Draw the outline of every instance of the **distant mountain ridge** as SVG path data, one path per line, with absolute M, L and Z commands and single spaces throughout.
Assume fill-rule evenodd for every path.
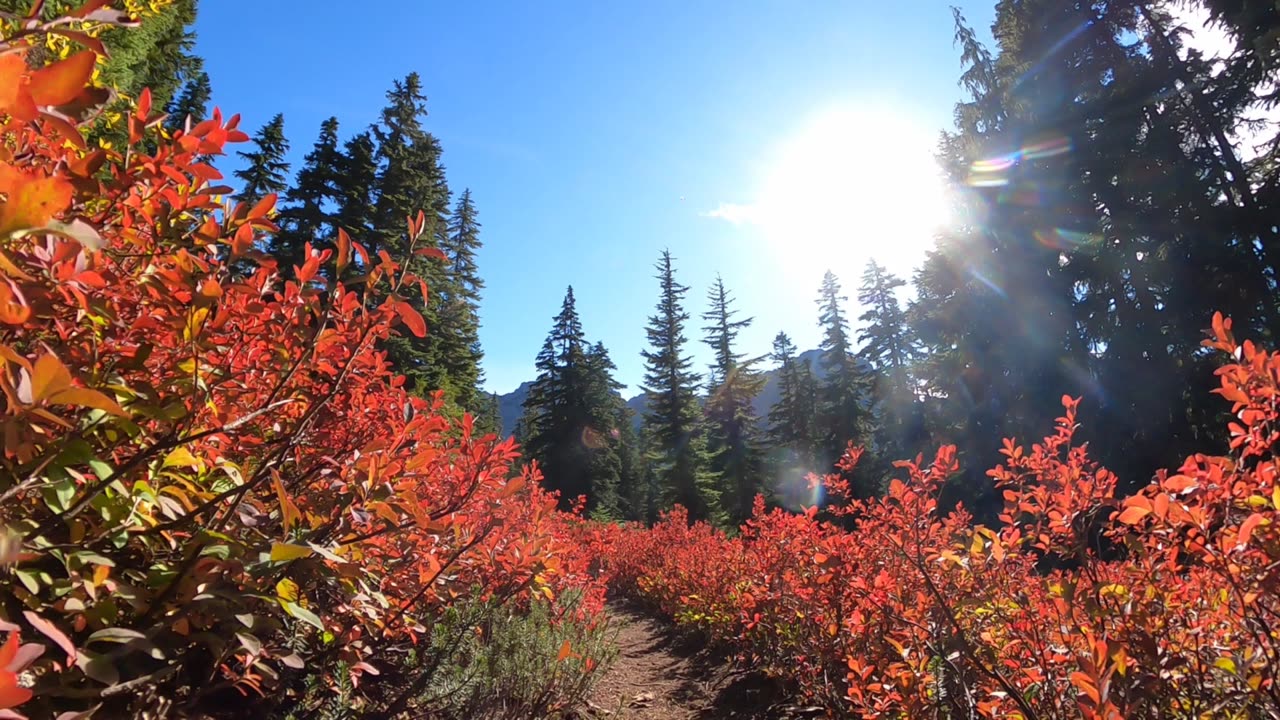
M 512 433 L 517 422 L 523 413 L 523 405 L 529 394 L 534 381 L 526 381 L 511 392 L 498 396 L 499 415 L 502 423 L 502 435 L 508 435 Z M 757 416 L 764 420 L 770 411 L 780 398 L 779 375 L 779 368 L 774 368 L 763 372 L 765 383 L 760 393 L 753 404 Z M 647 397 L 643 392 L 626 400 L 626 404 L 633 411 L 636 428 L 640 426 L 644 412 L 647 406 Z M 821 350 L 813 349 L 800 354 L 799 359 L 809 361 L 816 376 L 821 377 L 822 373 L 817 361 Z

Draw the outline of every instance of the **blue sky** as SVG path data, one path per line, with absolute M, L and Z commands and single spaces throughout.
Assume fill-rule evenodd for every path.
M 504 393 L 534 376 L 533 361 L 568 285 L 573 284 L 587 335 L 609 347 L 623 382 L 636 389 L 643 371 L 644 326 L 657 297 L 652 265 L 664 247 L 672 249 L 680 282 L 689 285 L 690 340 L 700 340 L 705 291 L 719 272 L 755 325 L 743 334 L 744 351 L 764 355 L 778 330 L 786 330 L 803 350 L 819 342 L 814 300 L 821 275 L 830 265 L 853 296 L 865 256 L 874 255 L 907 273 L 927 241 L 913 208 L 940 205 L 926 160 L 937 132 L 950 126 L 960 68 L 948 3 L 938 0 L 871 2 L 530 2 L 442 3 L 402 0 L 369 2 L 204 0 L 197 25 L 198 51 L 207 61 L 217 106 L 243 115 L 245 129 L 254 130 L 278 111 L 284 113 L 295 169 L 327 116 L 339 116 L 344 138 L 374 122 L 392 80 L 417 70 L 429 95 L 429 129 L 442 140 L 451 188 L 473 190 L 484 228 L 480 267 L 487 286 L 481 315 L 487 389 Z M 970 22 L 986 34 L 993 2 L 960 4 Z M 710 355 L 697 341 L 690 346 L 702 364 Z M 792 214 L 811 218 L 796 225 L 785 219 Z

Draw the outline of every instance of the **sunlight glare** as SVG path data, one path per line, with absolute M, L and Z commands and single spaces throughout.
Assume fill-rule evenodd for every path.
M 852 294 L 867 260 L 873 258 L 907 280 L 933 243 L 934 230 L 947 219 L 949 205 L 942 176 L 933 156 L 937 138 L 901 111 L 878 108 L 843 107 L 816 114 L 779 147 L 766 172 L 756 208 L 758 222 L 784 267 L 808 277 L 831 268 L 841 279 L 847 292 Z

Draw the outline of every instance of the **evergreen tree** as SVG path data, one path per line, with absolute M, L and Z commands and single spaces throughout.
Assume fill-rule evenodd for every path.
M 212 92 L 209 76 L 203 69 L 199 69 L 192 77 L 183 84 L 180 91 L 171 101 L 166 108 L 167 117 L 164 124 L 171 132 L 187 127 L 187 123 L 194 125 L 206 119 Z
M 629 479 L 624 479 L 624 452 L 620 422 L 626 419 L 625 405 L 619 393 L 623 386 L 614 377 L 616 367 L 603 344 L 597 342 L 587 350 L 584 360 L 585 409 L 586 421 L 582 441 L 589 449 L 592 497 L 595 517 L 606 519 L 621 519 L 620 491 Z
M 404 334 L 389 339 L 385 344 L 391 362 L 396 371 L 406 376 L 410 388 L 419 394 L 443 389 L 450 398 L 457 391 L 449 384 L 448 367 L 452 361 L 444 357 L 444 347 L 453 333 L 453 328 L 440 324 L 442 300 L 450 294 L 441 262 L 417 255 L 416 250 L 426 247 L 441 249 L 445 244 L 450 195 L 441 162 L 441 144 L 421 125 L 426 113 L 426 98 L 422 93 L 420 77 L 411 72 L 403 81 L 396 81 L 387 95 L 388 103 L 373 130 L 378 168 L 376 197 L 368 239 L 368 249 L 373 257 L 384 250 L 416 276 L 425 281 L 430 293 L 424 298 L 416 287 L 404 289 L 405 299 L 419 311 L 431 331 L 421 338 Z M 405 219 L 421 212 L 426 214 L 427 228 L 417 247 L 409 248 Z
M 296 184 L 286 191 L 279 220 L 280 230 L 270 243 L 270 251 L 286 273 L 293 265 L 301 265 L 306 244 L 311 243 L 317 250 L 331 246 L 335 232 L 331 211 L 339 199 L 339 186 L 343 159 L 338 148 L 338 121 L 336 117 L 330 117 L 322 123 L 319 136 L 312 149 L 305 157 L 296 179 Z
M 769 411 L 769 438 L 772 445 L 783 453 L 779 464 L 799 471 L 778 474 L 803 476 L 807 473 L 822 470 L 817 464 L 818 445 L 817 434 L 817 384 L 808 359 L 798 356 L 796 348 L 786 332 L 779 332 L 774 341 L 771 359 L 778 364 L 779 399 Z
M 618 515 L 617 493 L 621 471 L 621 461 L 617 452 L 617 384 L 612 375 L 614 367 L 602 345 L 588 346 L 577 312 L 573 291 L 570 287 L 536 362 L 539 373 L 525 402 L 520 432 L 528 458 L 538 461 L 548 488 L 560 492 L 560 504 L 563 509 L 571 508 L 579 496 L 587 496 L 587 510 L 596 516 L 611 518 Z
M 482 393 L 483 402 L 480 410 L 477 415 L 477 424 L 483 431 L 502 435 L 504 430 L 501 416 L 499 398 L 498 393 Z
M 449 221 L 442 249 L 446 256 L 443 284 L 440 291 L 439 332 L 446 333 L 442 338 L 441 355 L 454 401 L 464 409 L 475 410 L 479 401 L 478 388 L 482 380 L 480 364 L 483 354 L 479 339 L 479 300 L 484 284 L 478 273 L 476 254 L 481 245 L 479 234 L 480 226 L 470 190 L 466 189 L 459 197 Z
M 922 440 L 915 392 L 911 377 L 911 365 L 915 359 L 916 353 L 904 313 L 895 292 L 906 283 L 872 260 L 867 265 L 858 296 L 859 302 L 865 310 L 859 317 L 862 325 L 857 337 L 862 346 L 856 356 L 874 372 L 871 388 L 871 400 L 877 416 L 876 459 L 884 466 L 892 460 L 912 457 L 924 448 L 916 447 Z
M 377 175 L 376 146 L 370 131 L 365 131 L 346 141 L 337 162 L 334 187 L 337 206 L 334 218 L 336 225 L 346 230 L 354 241 L 368 248 L 373 246 L 373 221 L 375 212 Z
M 1201 448 L 1217 434 L 1219 405 L 1203 394 L 1212 381 L 1211 360 L 1197 348 L 1206 321 L 1215 309 L 1237 318 L 1251 337 L 1274 337 L 1280 326 L 1275 280 L 1280 264 L 1276 169 L 1263 158 L 1247 163 L 1231 135 L 1243 126 L 1266 80 L 1265 49 L 1240 45 L 1229 60 L 1220 64 L 1182 46 L 1183 37 L 1166 5 L 1147 2 L 1075 3 L 1031 0 L 998 4 L 992 34 L 999 41 L 996 54 L 986 50 L 957 12 L 957 38 L 966 68 L 960 80 L 971 97 L 956 107 L 957 130 L 944 138 L 939 159 L 954 183 L 965 186 L 957 222 L 947 229 L 916 279 L 918 301 L 910 308 L 911 325 L 926 350 L 919 372 L 933 433 L 960 446 L 962 473 L 953 491 L 982 517 L 1000 504 L 981 472 L 998 458 L 989 437 L 1036 437 L 1061 412 L 1057 395 L 1083 396 L 1092 412 L 1082 431 L 1093 455 L 1122 478 L 1141 479 Z M 1202 3 L 1242 39 L 1267 37 L 1267 10 L 1256 15 L 1257 5 L 1211 1 Z
M 648 516 L 646 473 L 640 440 L 636 431 L 633 412 L 619 396 L 615 422 L 618 434 L 617 453 L 619 460 L 619 481 L 617 491 L 619 516 L 626 520 L 646 520 Z
M 648 405 L 644 418 L 647 458 L 663 507 L 679 504 L 687 508 L 692 520 L 720 520 L 719 495 L 715 476 L 710 470 L 710 462 L 698 406 L 697 389 L 700 378 L 692 369 L 692 360 L 685 352 L 684 324 L 690 318 L 680 305 L 688 288 L 675 281 L 671 253 L 665 250 L 656 266 L 661 292 L 655 315 L 650 317 L 646 332 L 651 349 L 642 352 L 646 366 L 643 389 L 648 396 Z
M 763 491 L 763 460 L 758 429 L 759 421 L 752 404 L 764 386 L 764 379 L 754 368 L 755 360 L 743 360 L 743 355 L 734 348 L 738 334 L 752 322 L 751 318 L 735 319 L 737 311 L 732 308 L 733 299 L 719 278 L 708 293 L 709 310 L 701 316 L 710 324 L 704 327 L 705 341 L 713 350 L 715 360 L 709 376 L 709 392 L 705 407 L 705 415 L 709 425 L 708 447 L 713 459 L 712 470 L 720 477 L 721 505 L 731 523 L 740 524 L 751 516 L 755 496 Z
M 242 182 L 241 190 L 234 196 L 236 200 L 252 206 L 268 195 L 282 193 L 288 185 L 287 178 L 289 164 L 285 159 L 289 145 L 284 133 L 284 118 L 282 114 L 277 114 L 253 136 L 254 149 L 248 152 L 237 152 L 238 156 L 246 163 L 245 167 L 235 171 L 233 175 Z
M 868 379 L 852 352 L 848 324 L 842 304 L 846 299 L 841 293 L 841 287 L 835 275 L 829 271 L 824 275 L 818 302 L 820 309 L 819 323 L 823 330 L 819 363 L 824 373 L 818 391 L 818 434 L 820 446 L 820 463 L 829 467 L 837 461 L 850 441 L 865 445 L 870 439 L 870 414 L 868 410 Z M 859 491 L 868 495 L 872 490 L 864 480 Z
M 145 88 L 151 90 L 154 107 L 167 109 L 180 89 L 198 81 L 203 72 L 201 59 L 194 54 L 197 0 L 175 0 L 157 12 L 143 11 L 136 27 L 118 27 L 105 29 L 98 38 L 109 52 L 100 63 L 100 84 L 120 92 L 123 98 L 137 98 Z M 79 9 L 87 3 L 78 0 L 48 0 L 40 3 L 40 19 L 50 21 Z M 111 128 L 100 120 L 89 133 L 91 139 L 108 139 L 122 146 L 127 132 L 123 123 Z M 31 0 L 0 0 L 0 11 L 25 17 L 36 3 Z M 33 65 L 46 65 L 49 48 L 42 44 L 32 46 L 29 58 Z M 128 113 L 127 100 L 121 99 L 114 104 L 114 109 Z

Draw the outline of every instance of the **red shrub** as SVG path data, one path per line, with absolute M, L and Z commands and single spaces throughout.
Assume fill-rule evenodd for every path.
M 585 572 L 590 559 L 564 543 L 565 523 L 533 470 L 513 476 L 514 443 L 474 435 L 470 418 L 446 420 L 439 401 L 411 397 L 375 346 L 394 332 L 424 332 L 422 318 L 397 293 L 420 282 L 385 252 L 373 258 L 341 233 L 335 251 L 311 252 L 287 283 L 265 257 L 247 278 L 230 271 L 272 225 L 274 197 L 250 207 L 221 205 L 220 173 L 205 160 L 247 137 L 221 114 L 168 138 L 144 94 L 128 121 L 128 146 L 88 149 L 73 125 L 89 120 L 103 93 L 88 86 L 95 56 L 91 50 L 33 71 L 24 60 L 29 45 L 68 27 L 73 18 L 26 27 L 0 44 L 0 471 L 0 553 L 13 576 L 0 589 L 0 614 L 54 647 L 32 670 L 37 679 L 28 710 L 41 714 L 104 705 L 103 715 L 125 716 L 134 705 L 227 708 L 228 690 L 261 696 L 260 707 L 294 702 L 304 672 L 332 685 L 380 672 L 400 673 L 399 661 L 446 607 L 478 590 L 488 599 L 524 598 L 586 588 L 586 614 L 599 611 L 602 592 Z M 422 681 L 409 669 L 370 706 L 395 707 Z M 8 667 L 0 670 L 0 714 L 28 699 Z M 408 221 L 409 246 L 417 246 L 426 224 L 421 215 Z
M 1229 321 L 1216 316 L 1210 346 L 1232 354 L 1236 361 L 1220 370 L 1223 396 L 1234 403 L 1230 456 L 1190 458 L 1176 473 L 1161 471 L 1148 488 L 1123 502 L 1115 498 L 1116 477 L 1089 461 L 1085 447 L 1073 444 L 1077 401 L 1067 397 L 1055 433 L 1027 450 L 1010 439 L 1004 442 L 1005 462 L 989 473 L 1005 496 L 1000 528 L 976 527 L 962 508 L 942 517 L 938 510 L 938 489 L 957 468 L 954 449 L 945 446 L 927 466 L 921 458 L 897 465 L 903 474 L 881 500 L 837 503 L 828 510 L 851 519 L 848 530 L 817 519 L 814 510 L 798 515 L 765 510 L 762 502 L 737 539 L 688 521 L 678 509 L 651 530 L 627 528 L 604 538 L 615 588 L 648 600 L 680 622 L 695 626 L 839 715 L 869 717 L 1120 718 L 1268 716 L 1280 713 L 1276 624 L 1280 565 L 1280 487 L 1276 454 L 1280 357 L 1232 340 Z M 847 490 L 835 474 L 824 480 L 835 497 Z M 852 448 L 843 462 L 855 464 L 860 451 Z

